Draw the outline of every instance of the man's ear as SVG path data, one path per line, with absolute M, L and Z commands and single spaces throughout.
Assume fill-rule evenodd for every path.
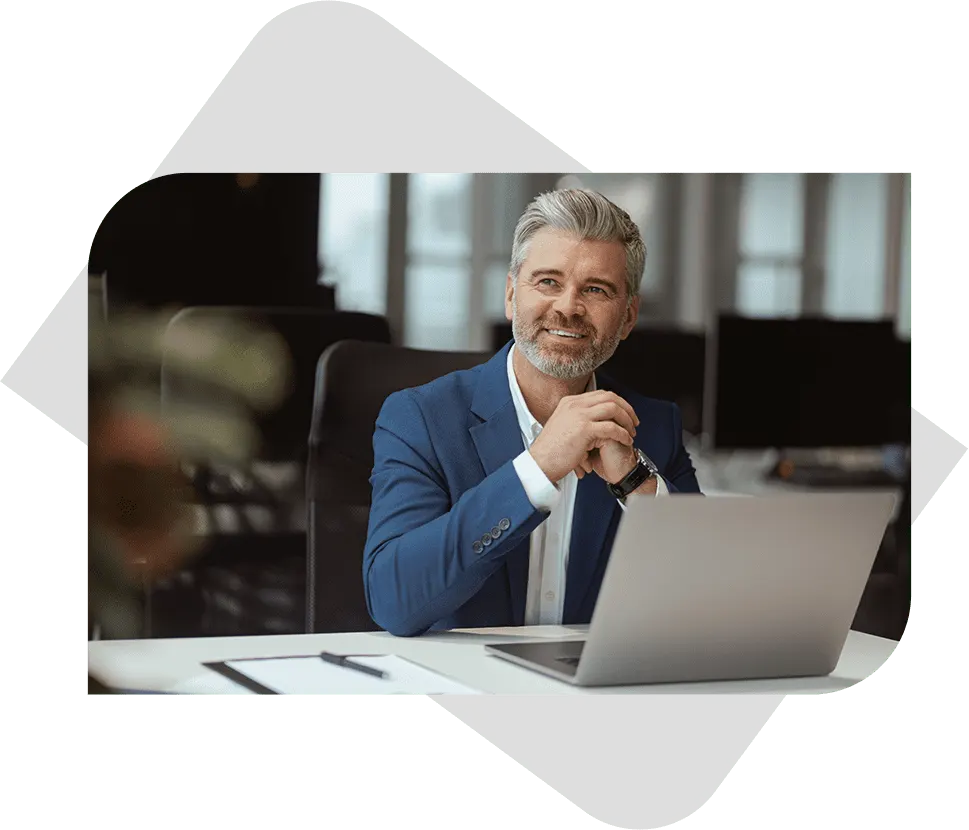
M 638 318 L 640 303 L 640 298 L 638 293 L 627 306 L 626 315 L 623 326 L 623 333 L 622 338 L 624 341 L 635 327 Z
M 509 322 L 513 321 L 513 300 L 515 288 L 515 277 L 509 272 L 506 277 L 505 306 L 505 312 L 506 318 Z

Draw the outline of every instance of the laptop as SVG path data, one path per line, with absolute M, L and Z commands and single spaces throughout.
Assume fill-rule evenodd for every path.
M 578 686 L 598 686 L 817 676 L 828 675 L 837 664 L 894 506 L 895 496 L 889 491 L 852 493 L 812 493 L 750 497 L 710 497 L 683 494 L 667 498 L 631 497 L 621 520 L 586 638 L 487 645 L 489 654 Z

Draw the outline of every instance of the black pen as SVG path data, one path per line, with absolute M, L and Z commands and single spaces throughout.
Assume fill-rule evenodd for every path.
M 320 655 L 321 659 L 329 663 L 340 666 L 383 679 L 387 677 L 387 673 L 381 670 L 370 667 L 359 663 L 353 662 L 343 656 L 333 654 L 323 651 Z

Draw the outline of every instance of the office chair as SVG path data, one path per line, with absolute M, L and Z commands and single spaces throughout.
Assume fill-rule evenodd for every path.
M 376 419 L 387 396 L 396 391 L 417 386 L 456 370 L 470 368 L 486 361 L 491 355 L 487 353 L 424 351 L 380 344 L 348 341 L 335 344 L 322 355 L 318 366 L 307 465 L 307 632 L 378 630 L 366 608 L 362 572 L 371 498 L 370 478 L 374 462 L 372 442 Z
M 154 618 L 166 617 L 176 634 L 189 633 L 200 625 L 208 635 L 301 632 L 305 617 L 305 462 L 314 393 L 316 366 L 320 356 L 333 343 L 351 337 L 362 341 L 391 342 L 387 319 L 370 314 L 290 308 L 223 307 L 184 308 L 172 319 L 163 335 L 167 344 L 186 332 L 236 321 L 272 328 L 285 341 L 290 359 L 288 392 L 278 409 L 256 418 L 261 440 L 251 467 L 239 470 L 227 464 L 195 463 L 187 470 L 195 490 L 201 520 L 210 538 L 202 555 L 187 570 L 154 589 Z M 212 393 L 189 385 L 169 363 L 165 349 L 161 371 L 161 403 L 163 412 Z M 231 406 L 233 401 L 208 402 Z

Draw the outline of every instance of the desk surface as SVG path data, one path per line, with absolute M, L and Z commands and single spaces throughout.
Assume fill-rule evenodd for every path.
M 393 654 L 405 657 L 485 693 L 516 694 L 771 693 L 815 693 L 835 691 L 852 685 L 878 669 L 891 654 L 897 642 L 852 631 L 834 672 L 826 677 L 631 686 L 600 688 L 578 688 L 485 654 L 485 644 L 555 637 L 582 638 L 588 627 L 535 626 L 516 628 L 471 629 L 429 634 L 415 638 L 398 638 L 384 632 L 212 638 L 101 641 L 89 642 L 89 671 L 116 688 L 209 693 L 246 693 L 243 689 L 200 665 L 204 662 L 246 657 L 265 657 L 306 654 L 324 650 L 347 654 Z

